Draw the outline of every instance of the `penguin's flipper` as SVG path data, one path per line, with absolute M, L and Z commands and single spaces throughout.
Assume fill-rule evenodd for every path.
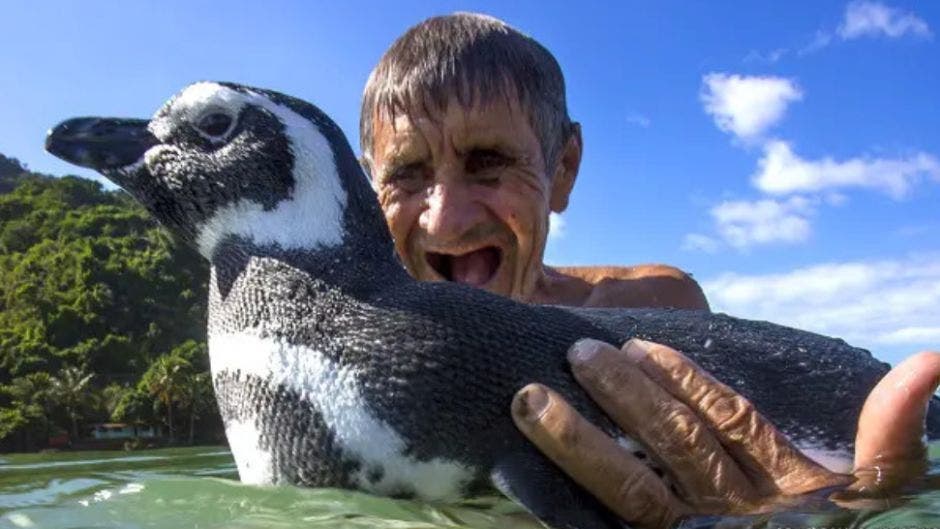
M 491 478 L 493 485 L 506 496 L 524 507 L 546 525 L 555 529 L 622 529 L 630 527 L 621 521 L 592 496 L 586 492 L 545 457 L 533 448 L 531 452 L 517 452 L 503 456 L 493 468 Z

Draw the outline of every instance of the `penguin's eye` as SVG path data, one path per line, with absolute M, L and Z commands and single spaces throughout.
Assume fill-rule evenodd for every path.
M 225 113 L 219 112 L 214 112 L 203 115 L 196 123 L 196 128 L 205 135 L 215 138 L 223 137 L 229 130 L 232 124 L 233 120 L 231 116 Z

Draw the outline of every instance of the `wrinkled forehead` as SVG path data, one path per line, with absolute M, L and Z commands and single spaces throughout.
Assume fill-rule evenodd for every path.
M 248 95 L 237 90 L 214 82 L 200 82 L 188 86 L 163 106 L 155 115 L 155 119 L 168 119 L 172 121 L 193 121 L 200 115 L 208 111 L 222 111 L 236 117 L 248 102 Z
M 426 105 L 402 109 L 395 113 L 376 109 L 373 114 L 372 142 L 373 156 L 378 157 L 393 156 L 417 143 L 440 141 L 444 137 L 459 143 L 488 144 L 519 144 L 530 141 L 537 145 L 537 139 L 523 102 L 512 98 L 495 97 L 490 99 L 479 99 L 468 104 L 455 96 L 446 101 L 443 107 Z

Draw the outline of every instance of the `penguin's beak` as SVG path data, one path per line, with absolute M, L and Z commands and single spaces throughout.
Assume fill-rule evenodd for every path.
M 158 139 L 147 130 L 149 121 L 140 119 L 96 118 L 71 118 L 54 127 L 47 135 L 45 147 L 48 152 L 70 163 L 100 171 L 120 168 L 137 162 L 149 148 L 159 143 Z

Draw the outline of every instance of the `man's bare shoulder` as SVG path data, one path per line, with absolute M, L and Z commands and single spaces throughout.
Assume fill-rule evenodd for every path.
M 691 275 L 675 267 L 661 264 L 645 264 L 633 266 L 590 266 L 552 267 L 554 271 L 567 276 L 579 279 L 590 285 L 590 292 L 581 306 L 589 307 L 666 307 L 708 310 L 708 303 L 701 288 Z

